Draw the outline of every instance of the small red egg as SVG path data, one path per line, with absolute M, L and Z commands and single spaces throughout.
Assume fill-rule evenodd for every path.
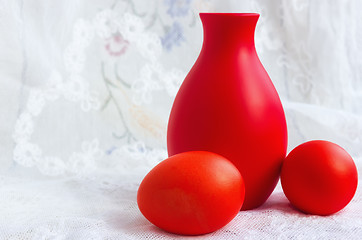
M 331 142 L 319 140 L 315 140 L 304 143 L 298 146 L 289 153 L 283 163 L 281 173 L 281 182 L 284 193 L 293 206 L 305 213 L 317 215 L 329 215 L 337 212 L 345 207 L 351 200 L 355 194 L 358 182 L 358 176 L 356 167 L 354 162 L 350 155 L 341 147 Z
M 140 185 L 137 195 L 137 201 L 139 208 L 142 213 L 151 223 L 168 232 L 185 235 L 196 235 L 210 233 L 222 227 L 228 223 L 237 215 L 241 208 L 244 200 L 245 188 L 243 179 L 237 168 L 227 159 L 217 154 L 203 151 L 193 151 L 174 155 L 161 162 L 148 173 Z

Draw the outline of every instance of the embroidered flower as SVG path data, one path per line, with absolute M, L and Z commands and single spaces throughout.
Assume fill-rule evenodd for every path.
M 84 53 L 82 48 L 79 48 L 79 44 L 75 43 L 71 43 L 65 50 L 64 55 L 64 61 L 65 67 L 68 72 L 75 73 L 79 73 L 83 71 L 86 59 L 86 57 Z
M 155 34 L 147 32 L 143 34 L 143 36 L 142 41 L 138 41 L 137 44 L 138 49 L 141 55 L 152 62 L 156 62 L 159 56 L 161 55 L 162 51 L 162 44 L 159 36 Z
M 123 55 L 127 51 L 129 43 L 128 41 L 124 39 L 124 37 L 119 33 L 117 33 L 112 36 L 112 37 L 108 39 L 106 44 L 105 47 L 109 55 L 117 57 Z
M 99 139 L 95 139 L 89 142 L 83 142 L 82 145 L 82 152 L 74 153 L 70 156 L 68 163 L 68 168 L 67 168 L 71 173 L 75 173 L 76 175 L 81 176 L 86 175 L 96 170 L 97 169 L 96 162 L 99 159 L 103 156 L 103 152 L 100 150 L 99 143 Z
M 94 28 L 91 24 L 91 23 L 83 19 L 78 19 L 75 24 L 73 30 L 73 43 L 74 41 L 77 46 L 78 44 L 78 48 L 83 48 L 83 49 L 89 46 L 94 36 Z
M 41 90 L 37 89 L 34 88 L 29 91 L 29 97 L 27 105 L 27 108 L 28 112 L 35 116 L 39 115 L 41 112 L 45 104 L 45 98 L 43 93 Z
M 132 43 L 140 40 L 145 30 L 145 27 L 143 22 L 142 19 L 134 15 L 129 13 L 125 13 L 123 18 L 122 19 L 118 24 L 118 30 L 122 35 L 123 37 Z
M 115 13 L 111 9 L 107 9 L 102 11 L 97 14 L 94 20 L 94 25 L 96 33 L 102 38 L 107 38 L 111 37 L 111 35 L 117 31 L 117 25 L 115 19 Z
M 33 133 L 34 131 L 34 125 L 32 119 L 32 115 L 29 113 L 27 112 L 23 112 L 18 118 L 15 124 L 15 128 L 14 130 L 13 137 L 14 141 L 23 143 L 28 141 Z
M 183 72 L 176 69 L 171 69 L 169 72 L 165 73 L 161 80 L 163 82 L 165 89 L 166 90 L 170 97 L 175 97 L 178 90 L 183 80 L 186 76 L 187 75 Z
M 188 15 L 190 8 L 190 6 L 191 0 L 165 0 L 165 4 L 169 6 L 167 13 L 172 17 L 179 17 Z
M 84 94 L 81 100 L 81 109 L 85 112 L 87 112 L 93 109 L 96 110 L 98 110 L 100 106 L 100 104 L 98 96 L 98 92 L 93 91 L 89 91 L 85 93 Z
M 133 82 L 132 86 L 131 87 L 133 94 L 133 103 L 137 105 L 142 105 L 142 103 L 144 103 L 148 104 L 152 102 L 152 94 L 153 92 L 158 90 L 162 90 L 162 87 L 159 80 L 162 73 L 163 72 L 159 65 L 155 64 L 154 65 L 150 65 L 148 64 L 143 67 L 140 71 L 140 78 Z
M 32 166 L 40 161 L 42 155 L 42 151 L 38 145 L 27 142 L 23 143 L 15 146 L 13 153 L 13 157 L 14 161 L 15 161 L 23 166 L 28 167 L 32 167 Z
M 162 45 L 166 50 L 171 51 L 173 46 L 175 45 L 180 46 L 181 42 L 184 41 L 185 41 L 183 34 L 183 30 L 181 26 L 178 22 L 174 22 L 172 26 L 167 29 L 166 28 L 166 33 L 164 37 L 161 38 L 161 41 Z

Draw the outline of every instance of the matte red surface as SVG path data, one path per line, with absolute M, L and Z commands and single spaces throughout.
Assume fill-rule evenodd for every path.
M 186 151 L 199 150 L 209 151 L 217 153 L 232 161 L 241 173 L 245 181 L 246 193 L 243 209 L 251 209 L 259 206 L 266 201 L 276 185 L 279 177 L 281 165 L 286 153 L 287 141 L 287 132 L 284 112 L 278 95 L 267 73 L 260 62 L 254 46 L 254 32 L 259 14 L 200 13 L 204 31 L 204 41 L 200 55 L 184 81 L 177 95 L 172 108 L 168 124 L 167 143 L 169 156 Z
M 281 182 L 284 193 L 291 203 L 298 209 L 306 213 L 320 215 L 328 215 L 337 212 L 346 206 L 352 199 L 356 191 L 358 180 L 357 170 L 353 160 L 349 154 L 341 147 L 333 143 L 326 141 L 317 140 L 304 143 L 295 148 L 287 157 L 283 164 L 281 175 Z
M 193 152 L 188 152 L 175 155 L 163 161 L 148 173 L 142 182 L 139 188 L 137 198 L 139 209 L 146 218 L 155 225 L 169 232 L 188 235 L 196 235 L 212 232 L 222 227 L 232 220 L 238 213 L 243 203 L 245 191 L 243 179 L 235 166 L 229 161 L 223 157 L 214 153 L 198 151 Z

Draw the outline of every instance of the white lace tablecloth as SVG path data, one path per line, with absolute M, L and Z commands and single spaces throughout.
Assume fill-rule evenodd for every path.
M 149 223 L 138 210 L 136 200 L 137 188 L 145 174 L 166 156 L 166 128 L 169 111 L 178 88 L 197 57 L 202 43 L 202 29 L 198 12 L 257 12 L 261 13 L 256 32 L 256 47 L 261 60 L 272 79 L 281 97 L 287 118 L 289 134 L 288 151 L 307 140 L 322 139 L 334 142 L 345 148 L 353 156 L 361 177 L 362 161 L 362 49 L 362 2 L 357 0 L 328 2 L 320 1 L 214 0 L 90 0 L 67 0 L 63 1 L 25 0 L 8 1 L 0 0 L 0 239 L 184 239 L 185 237 L 166 233 Z M 213 233 L 187 239 L 362 239 L 362 199 L 360 186 L 350 204 L 339 213 L 325 217 L 305 215 L 292 208 L 278 186 L 269 200 L 260 208 L 239 213 L 235 219 L 223 228 Z
M 159 229 L 146 220 L 138 209 L 136 201 L 137 188 L 140 177 L 132 177 L 132 181 L 125 181 L 123 177 L 119 177 L 119 184 L 111 184 L 106 181 L 99 182 L 94 180 L 64 179 L 31 179 L 18 176 L 16 177 L 4 177 L 0 178 L 1 193 L 0 202 L 1 206 L 0 233 L 0 239 L 139 239 L 185 239 L 185 237 L 168 233 Z M 306 215 L 292 208 L 282 191 L 279 184 L 275 191 L 264 205 L 258 209 L 240 212 L 229 224 L 216 232 L 200 236 L 188 237 L 186 239 L 361 239 L 362 233 L 362 219 L 361 215 L 362 195 L 361 187 L 358 189 L 354 198 L 346 208 L 336 214 L 326 217 Z

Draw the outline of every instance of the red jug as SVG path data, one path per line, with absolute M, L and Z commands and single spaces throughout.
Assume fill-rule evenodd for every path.
M 199 57 L 182 84 L 173 103 L 168 124 L 167 137 L 168 156 L 183 152 L 197 150 L 214 152 L 227 158 L 240 170 L 245 182 L 245 200 L 241 210 L 253 209 L 264 203 L 273 191 L 278 181 L 282 162 L 285 158 L 287 145 L 287 130 L 285 117 L 282 105 L 275 88 L 257 55 L 254 42 L 254 33 L 259 14 L 253 13 L 199 13 L 203 24 L 204 36 L 203 45 Z

